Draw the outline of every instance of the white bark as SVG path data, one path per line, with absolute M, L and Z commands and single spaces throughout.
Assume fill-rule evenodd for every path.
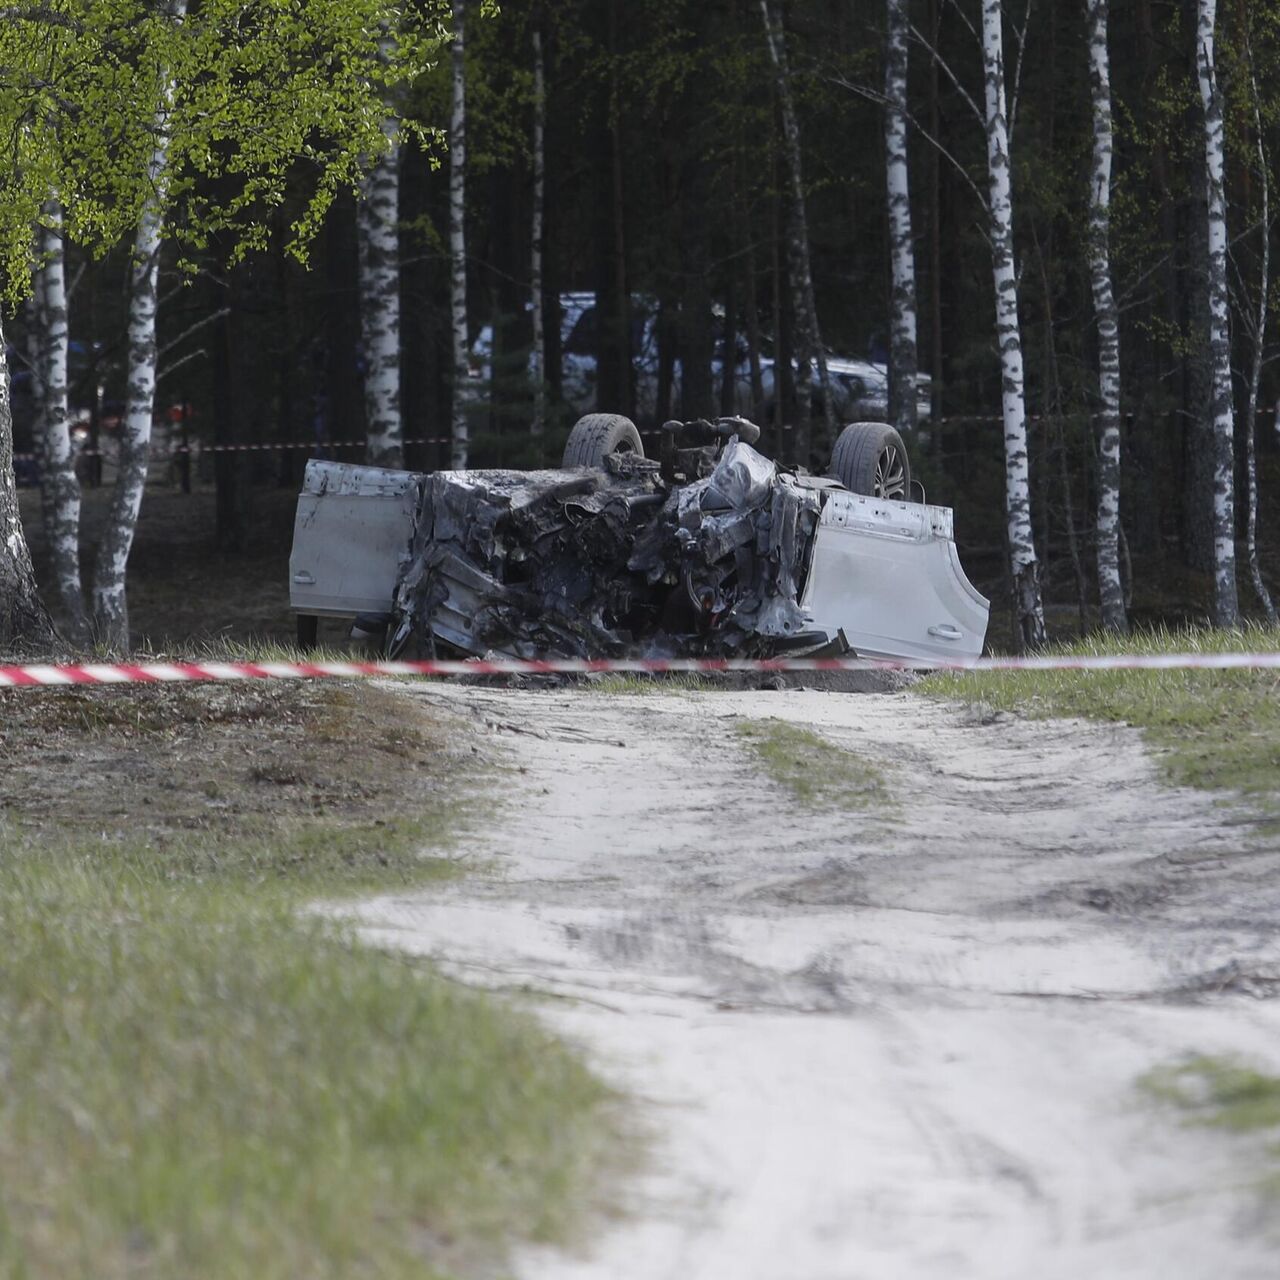
M 467 272 L 465 226 L 466 136 L 465 51 L 466 0 L 453 0 L 452 91 L 452 110 L 450 136 L 449 234 L 451 261 L 451 303 L 453 375 L 452 400 L 451 462 L 454 469 L 464 469 L 468 466 L 469 436 L 465 394 L 469 377 L 469 354 L 467 304 Z
M 371 465 L 398 468 L 403 465 L 403 431 L 400 404 L 400 349 L 399 161 L 398 120 L 389 116 L 382 124 L 389 148 L 375 163 L 362 181 L 358 220 L 358 256 L 361 329 L 365 360 L 366 460 Z
M 892 283 L 890 335 L 889 416 L 899 431 L 910 432 L 917 426 L 917 383 L 918 367 L 916 278 L 909 185 L 907 123 L 908 22 L 908 0 L 887 0 L 887 34 L 885 76 L 885 127 L 886 175 Z
M 1208 197 L 1208 245 L 1209 349 L 1211 372 L 1211 413 L 1213 448 L 1213 515 L 1216 625 L 1233 627 L 1239 621 L 1235 568 L 1233 458 L 1234 419 L 1231 390 L 1228 287 L 1227 282 L 1227 228 L 1224 177 L 1224 120 L 1222 99 L 1216 76 L 1215 51 L 1216 0 L 1198 0 L 1197 69 L 1204 114 L 1204 150 Z
M 1002 365 L 1002 411 L 1006 467 L 1006 518 L 1015 611 L 1022 648 L 1044 644 L 1045 630 L 1037 559 L 1031 523 L 1023 361 L 1017 298 L 1017 281 L 1014 257 L 1011 179 L 1006 107 L 1001 0 L 983 0 L 982 16 L 990 223 L 998 343 Z
M 1109 0 L 1088 0 L 1090 79 L 1093 121 L 1093 167 L 1090 195 L 1089 250 L 1093 300 L 1098 330 L 1100 411 L 1098 417 L 1099 488 L 1096 521 L 1097 565 L 1103 627 L 1125 634 L 1128 627 L 1120 569 L 1119 530 L 1121 463 L 1121 377 L 1118 311 L 1114 296 L 1109 250 L 1111 183 L 1113 136 L 1108 44 Z
M 795 459 L 803 465 L 810 465 L 809 412 L 813 372 L 816 365 L 830 443 L 834 443 L 835 415 L 825 351 L 822 344 L 812 277 L 799 128 L 792 97 L 783 26 L 772 10 L 771 0 L 759 0 L 770 57 L 773 65 L 782 121 L 789 190 L 787 248 L 795 327 L 795 352 L 798 367 L 797 392 L 799 419 L 796 425 Z
M 56 642 L 56 634 L 39 595 L 29 551 L 22 528 L 14 470 L 10 380 L 3 326 L 0 321 L 0 654 L 11 652 L 21 646 L 48 652 Z
M 38 377 L 40 388 L 40 443 L 45 521 L 56 586 L 71 640 L 80 645 L 88 640 L 88 625 L 82 590 L 79 557 L 81 494 L 71 445 L 68 394 L 68 363 L 69 341 L 67 293 L 61 205 L 53 199 L 44 206 L 45 223 L 41 232 L 41 257 L 35 291 L 42 336 L 38 344 L 41 361 Z
M 173 91 L 172 77 L 164 72 L 165 78 L 160 88 L 151 153 L 147 169 L 148 197 L 139 220 L 130 270 L 131 293 L 129 306 L 126 405 L 120 440 L 118 473 L 109 516 L 98 551 L 92 593 L 95 630 L 99 644 L 115 652 L 127 652 L 130 647 L 125 575 L 147 475 L 155 394 L 158 352 L 156 339 L 157 281 L 167 182 L 168 137 L 166 124 Z M 171 0 L 168 12 L 175 23 L 184 20 L 187 0 Z
M 47 469 L 44 462 L 45 412 L 44 380 L 46 375 L 48 328 L 44 307 L 44 273 L 38 266 L 32 276 L 32 295 L 26 305 L 28 317 L 27 332 L 27 358 L 30 380 L 32 446 L 40 470 L 42 519 L 45 530 L 51 530 L 56 519 L 54 487 L 47 482 Z M 38 229 L 35 244 L 37 255 L 43 246 L 43 232 Z
M 544 429 L 546 413 L 546 349 L 544 327 L 543 253 L 545 198 L 545 132 L 546 98 L 543 44 L 541 31 L 535 26 L 532 35 L 534 65 L 532 163 L 533 178 L 530 256 L 530 298 L 533 342 L 532 367 L 534 406 L 530 434 L 540 435 Z

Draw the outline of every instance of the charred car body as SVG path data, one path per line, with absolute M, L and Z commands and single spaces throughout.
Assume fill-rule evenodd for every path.
M 361 615 L 356 625 L 366 633 L 386 628 L 388 651 L 397 651 L 414 635 L 426 650 L 514 656 L 743 656 L 852 651 L 869 656 L 943 661 L 981 653 L 989 603 L 966 579 L 956 553 L 950 509 L 907 501 L 911 477 L 898 433 L 882 423 L 851 424 L 836 443 L 830 478 L 784 471 L 754 449 L 760 429 L 740 418 L 664 425 L 659 459 L 646 458 L 635 425 L 618 415 L 594 414 L 580 420 L 566 444 L 562 470 L 483 470 L 416 473 L 317 461 L 309 462 L 298 507 L 291 564 L 291 599 L 303 641 L 313 638 L 315 617 Z

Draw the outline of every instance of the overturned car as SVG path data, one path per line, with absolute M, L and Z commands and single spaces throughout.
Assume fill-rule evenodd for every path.
M 763 656 L 853 651 L 871 657 L 949 660 L 981 653 L 990 604 L 968 581 L 958 561 L 950 509 L 910 501 L 910 469 L 900 436 L 884 423 L 854 423 L 844 429 L 834 449 L 830 477 L 783 470 L 755 450 L 760 428 L 740 417 L 663 425 L 659 458 L 647 458 L 634 424 L 619 415 L 593 414 L 580 420 L 569 437 L 560 471 L 475 470 L 416 473 L 320 461 L 309 462 L 298 504 L 291 563 L 291 605 L 298 615 L 300 642 L 313 643 L 318 616 L 356 616 L 357 633 L 382 635 L 392 655 L 416 636 L 420 648 L 513 656 Z

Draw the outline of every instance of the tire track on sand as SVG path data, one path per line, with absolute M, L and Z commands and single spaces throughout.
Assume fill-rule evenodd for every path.
M 631 695 L 429 686 L 406 694 L 466 715 L 519 763 L 510 803 L 471 838 L 470 850 L 498 868 L 444 889 L 362 903 L 357 914 L 369 938 L 431 956 L 465 981 L 558 993 L 542 1015 L 585 1049 L 603 1075 L 635 1095 L 655 1140 L 648 1166 L 625 1191 L 625 1215 L 575 1252 L 531 1248 L 516 1261 L 525 1280 L 850 1280 L 854 1277 L 1275 1277 L 1280 1244 L 1248 1190 L 1240 1146 L 1211 1131 L 1183 1128 L 1145 1104 L 1133 1087 L 1139 1074 L 1186 1051 L 1248 1053 L 1280 1067 L 1278 1005 L 1216 989 L 1212 974 L 1279 970 L 1280 860 L 1207 795 L 1161 786 L 1133 731 L 1079 722 L 976 721 L 973 717 L 908 694 L 841 695 L 808 691 Z M 888 777 L 895 804 L 882 815 L 804 811 L 756 774 L 733 729 L 736 717 L 782 717 L 874 758 Z

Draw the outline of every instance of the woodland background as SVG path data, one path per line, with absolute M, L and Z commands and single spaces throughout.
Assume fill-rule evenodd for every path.
M 720 411 L 716 342 L 771 343 L 785 365 L 795 346 L 786 133 L 759 0 L 523 0 L 496 9 L 465 5 L 465 288 L 468 343 L 492 325 L 494 359 L 481 386 L 473 362 L 460 397 L 450 289 L 450 124 L 458 103 L 449 50 L 391 100 L 395 116 L 423 127 L 396 152 L 399 417 L 405 466 L 430 469 L 456 460 L 456 410 L 465 398 L 470 466 L 555 463 L 574 414 L 559 399 L 559 293 L 587 289 L 617 322 L 598 326 L 598 408 L 633 413 L 631 297 L 653 298 L 660 309 L 660 416 L 678 399 L 685 416 Z M 1121 325 L 1121 568 L 1132 621 L 1191 620 L 1213 612 L 1213 454 L 1204 114 L 1196 76 L 1197 0 L 1131 0 L 1109 15 L 1114 140 L 1110 245 Z M 255 494 L 296 485 L 311 452 L 358 461 L 369 421 L 370 345 L 362 339 L 358 227 L 361 193 L 345 189 L 329 210 L 302 266 L 274 238 L 231 267 L 216 235 L 185 275 L 171 243 L 160 250 L 156 421 L 184 440 L 206 445 L 301 444 L 299 448 L 209 452 L 189 480 L 218 488 L 215 554 L 241 550 L 255 539 Z M 1090 289 L 1089 202 L 1093 141 L 1086 0 L 1009 0 L 1004 9 L 1016 268 L 1026 383 L 1032 524 L 1051 632 L 1096 626 L 1097 334 Z M 930 501 L 955 506 L 961 554 L 979 586 L 1009 611 L 1001 386 L 988 235 L 986 134 L 968 99 L 982 105 L 984 72 L 977 3 L 911 0 L 907 107 L 920 370 L 932 376 L 932 412 L 907 441 Z M 815 302 L 825 348 L 848 356 L 888 358 L 891 321 L 890 230 L 885 201 L 885 0 L 794 0 L 774 8 L 784 32 L 799 139 Z M 1279 576 L 1280 442 L 1274 410 L 1280 387 L 1267 340 L 1256 424 L 1245 413 L 1260 297 L 1272 293 L 1262 254 L 1277 204 L 1268 180 L 1280 119 L 1280 3 L 1222 0 L 1217 13 L 1217 67 L 1224 100 L 1238 535 L 1246 534 L 1245 432 L 1253 431 L 1259 457 L 1259 533 L 1264 581 Z M 67 242 L 70 407 L 103 449 L 128 395 L 125 357 L 133 247 L 125 242 L 97 255 Z M 537 115 L 545 120 L 541 285 L 546 349 L 545 430 L 530 430 L 544 403 L 529 369 Z M 40 452 L 22 374 L 34 314 L 28 305 L 8 317 L 16 452 Z M 304 174 L 266 223 L 281 234 L 309 198 Z M 823 470 L 831 441 L 817 413 L 809 464 Z M 1240 552 L 1240 608 L 1263 612 Z M 777 416 L 789 422 L 798 414 L 793 379 Z M 539 112 L 535 49 L 540 47 L 546 96 Z M 766 423 L 765 445 L 786 453 L 775 423 Z M 79 464 L 84 484 L 97 478 L 91 455 Z

